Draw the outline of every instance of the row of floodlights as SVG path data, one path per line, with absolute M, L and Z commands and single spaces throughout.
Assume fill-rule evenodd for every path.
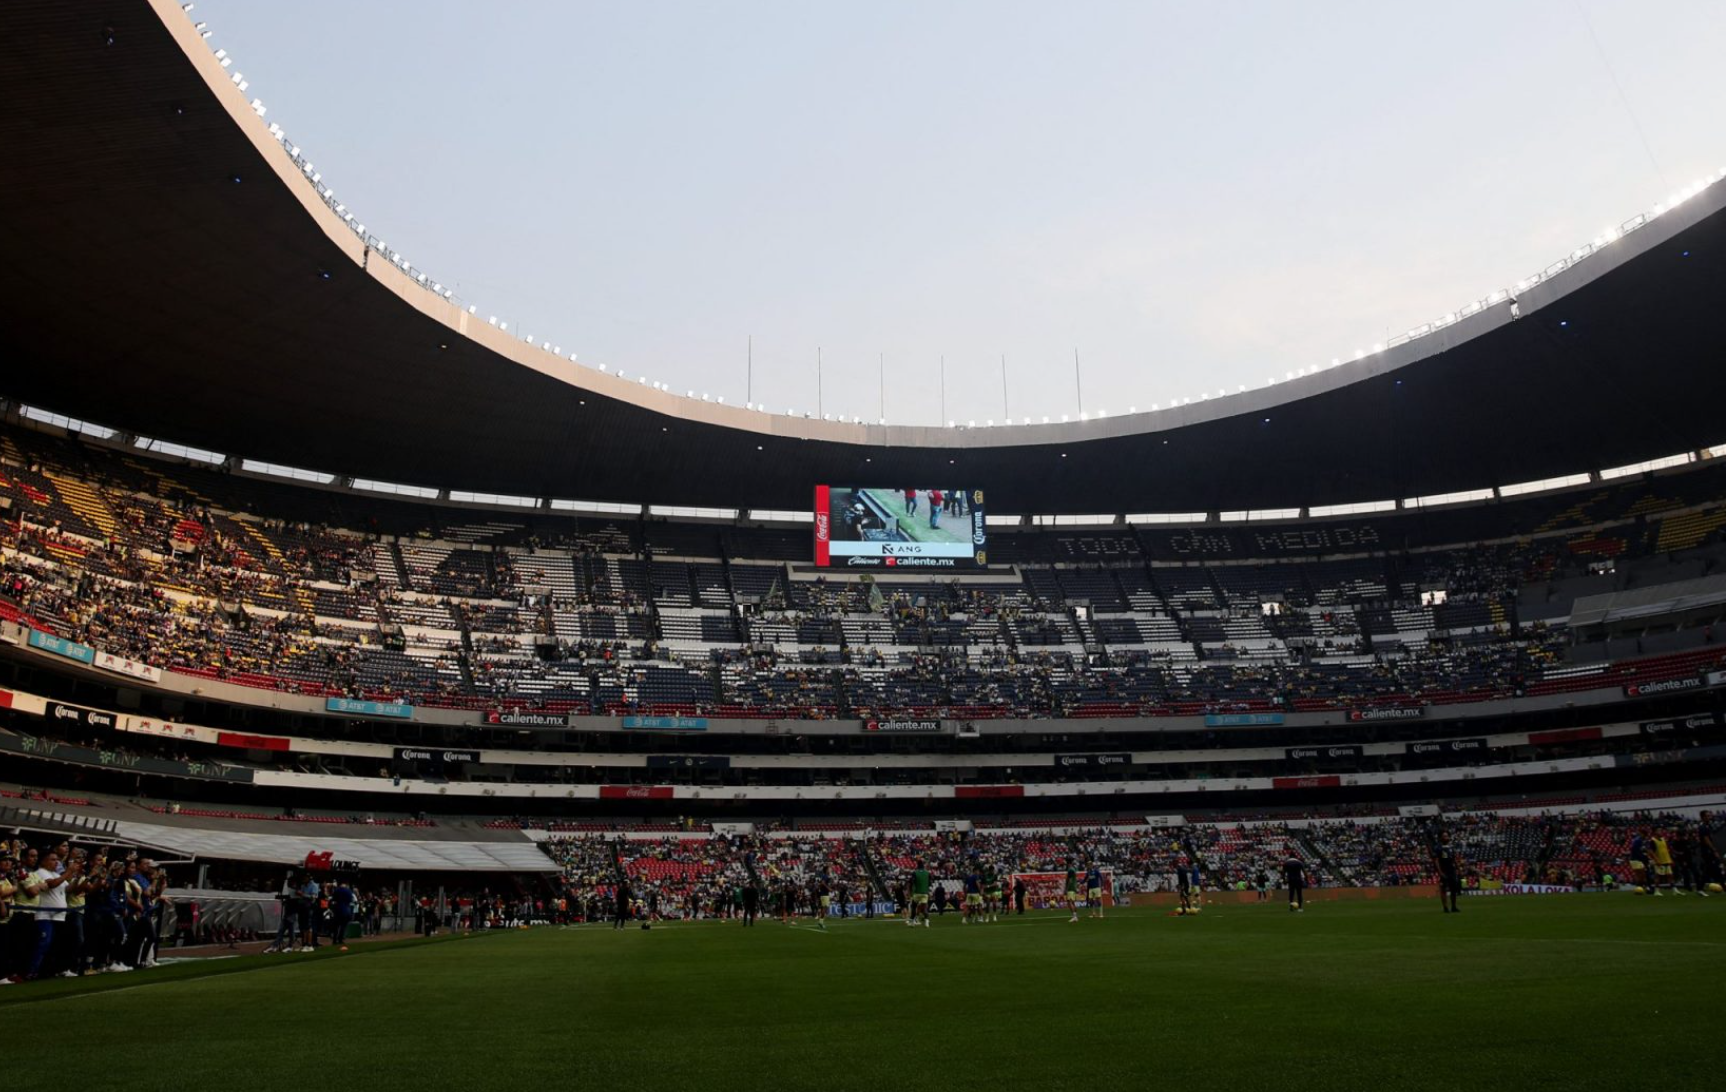
M 1656 218 L 1686 202 L 1726 176 L 1726 166 L 1677 191 L 1645 213 L 1601 232 L 1593 240 L 1534 274 L 1396 337 L 1368 348 L 1355 348 L 1349 361 L 1359 361 L 1440 330 L 1506 302 L 1514 302 L 1518 295 L 1603 249 Z M 324 202 L 363 239 L 367 247 L 383 256 L 422 287 L 453 303 L 453 292 L 410 265 L 409 261 L 381 240 L 367 234 L 365 228 L 322 181 L 320 173 L 301 154 L 300 146 L 289 143 L 280 125 L 272 122 L 267 130 L 284 148 Z M 1345 361 L 1338 356 L 1327 364 L 1288 370 L 1280 381 L 1273 375 L 1265 379 L 1266 388 L 1341 366 Z M 523 339 L 532 346 L 562 357 L 561 347 L 527 334 Z M 638 382 L 660 392 L 673 393 L 668 384 L 641 376 Z M 1225 387 L 1213 394 L 1203 390 L 1195 398 L 1201 403 L 1230 395 Z M 1077 419 L 1083 422 L 1107 417 L 1105 410 L 1079 412 Z M 225 49 L 216 49 L 214 55 L 225 71 L 233 63 Z M 1168 410 L 1192 404 L 1195 397 L 1176 397 L 1167 404 Z M 250 86 L 237 71 L 229 78 L 242 93 Z M 745 409 L 771 414 L 766 403 L 746 402 Z M 249 107 L 262 119 L 267 108 L 255 97 Z M 205 21 L 193 24 L 204 40 L 212 35 Z M 815 414 L 787 408 L 786 416 L 813 419 Z M 510 325 L 490 315 L 489 324 L 506 333 Z M 822 413 L 821 420 L 847 423 L 847 416 Z M 613 372 L 603 363 L 596 365 L 599 371 L 626 379 L 621 369 Z M 724 405 L 724 397 L 711 398 L 704 391 L 699 400 Z M 190 14 L 196 3 L 184 3 L 181 10 Z M 579 364 L 577 352 L 567 353 L 568 361 Z M 1057 423 L 1051 416 L 1041 416 L 1040 424 Z M 864 424 L 864 418 L 853 415 L 848 423 Z M 1018 424 L 1033 425 L 1033 417 L 1022 417 Z M 1151 412 L 1164 410 L 1163 403 L 1152 403 Z M 948 420 L 945 427 L 961 428 L 957 420 Z M 978 428 L 976 420 L 968 420 L 963 428 Z M 1062 414 L 1058 423 L 1070 423 L 1071 415 Z M 1235 393 L 1247 393 L 1247 386 L 1238 384 Z M 688 389 L 685 396 L 694 400 L 697 392 Z M 477 315 L 477 307 L 469 305 L 468 315 Z M 995 421 L 989 418 L 982 427 L 994 427 Z M 1135 405 L 1127 410 L 1129 415 L 1139 413 Z M 1001 423 L 1012 426 L 1013 420 L 1006 417 Z M 884 417 L 875 423 L 889 424 Z

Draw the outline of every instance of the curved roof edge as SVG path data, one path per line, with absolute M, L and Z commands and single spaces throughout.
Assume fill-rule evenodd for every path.
M 1435 356 L 1509 324 L 1517 315 L 1536 312 L 1726 207 L 1726 168 L 1711 174 L 1532 275 L 1350 359 L 1304 369 L 1293 380 L 1143 412 L 1097 414 L 1085 420 L 984 427 L 901 425 L 787 415 L 689 397 L 576 362 L 503 328 L 428 286 L 431 281 L 349 216 L 343 217 L 309 161 L 265 117 L 212 50 L 182 5 L 171 0 L 147 0 L 211 92 L 331 243 L 381 286 L 446 329 L 518 365 L 581 390 L 694 423 L 774 437 L 876 447 L 974 450 L 1071 443 L 1163 433 L 1236 416 L 1268 413 L 1288 404 L 1391 373 Z
M 280 131 L 169 0 L 111 0 L 116 44 L 90 34 L 87 10 L 72 2 L 0 6 L 0 92 L 20 121 L 0 133 L 0 226 L 13 261 L 0 264 L 0 292 L 10 303 L 4 394 L 20 403 L 217 452 L 353 477 L 502 495 L 771 510 L 805 510 L 814 484 L 952 484 L 989 490 L 992 508 L 1028 513 L 1201 512 L 1321 507 L 1441 494 L 1626 465 L 1721 444 L 1717 406 L 1726 403 L 1726 371 L 1715 366 L 1719 302 L 1726 289 L 1726 186 L 1691 187 L 1674 206 L 1519 283 L 1516 304 L 1494 300 L 1356 361 L 1262 389 L 1151 412 L 1032 426 L 960 429 L 798 419 L 690 399 L 576 364 L 493 326 L 364 232 Z

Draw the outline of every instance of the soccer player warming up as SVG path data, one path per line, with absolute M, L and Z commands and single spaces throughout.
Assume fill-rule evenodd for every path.
M 962 925 L 974 922 L 981 923 L 983 916 L 982 880 L 974 863 L 964 878 L 965 897 L 963 906 Z
M 930 927 L 929 906 L 931 882 L 930 874 L 920 859 L 911 876 L 911 906 L 906 919 L 908 926 L 922 925 L 926 927 Z
M 1077 905 L 1078 901 L 1077 884 L 1077 875 L 1072 861 L 1068 858 L 1065 879 L 1064 897 L 1071 914 L 1068 922 L 1073 923 L 1078 922 Z
M 987 920 L 993 922 L 998 920 L 1002 905 L 1003 891 L 1000 875 L 994 863 L 989 862 L 984 864 L 983 879 Z
M 1291 852 L 1283 866 L 1284 876 L 1289 898 L 1290 912 L 1304 912 L 1304 889 L 1306 885 L 1305 868 L 1304 863 L 1299 856 Z
M 1443 832 L 1440 837 L 1435 853 L 1439 883 L 1440 904 L 1445 913 L 1460 912 L 1458 901 L 1462 885 L 1459 865 L 1448 832 Z
M 1097 919 L 1103 919 L 1102 882 L 1101 870 L 1096 863 L 1092 861 L 1086 873 L 1086 885 L 1087 903 L 1089 910 L 1089 917 Z

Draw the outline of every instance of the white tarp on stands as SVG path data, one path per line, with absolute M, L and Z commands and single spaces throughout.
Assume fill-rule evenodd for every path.
M 435 870 L 489 872 L 554 872 L 560 869 L 531 841 L 468 842 L 431 840 L 380 839 L 334 836 L 321 831 L 281 835 L 209 830 L 125 821 L 118 821 L 115 834 L 119 838 L 167 848 L 199 857 L 291 864 L 302 863 L 309 853 L 329 851 L 337 860 L 353 860 L 366 869 Z

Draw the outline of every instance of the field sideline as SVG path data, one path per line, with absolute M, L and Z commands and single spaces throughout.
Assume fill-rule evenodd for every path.
M 1519 1089 L 1703 1084 L 1721 1070 L 1720 987 L 1726 977 L 1725 900 L 1607 896 L 1469 898 L 1461 915 L 1443 916 L 1434 903 L 1330 903 L 1294 916 L 1282 905 L 1215 908 L 1188 920 L 1145 909 L 1072 925 L 1056 912 L 967 927 L 951 916 L 925 931 L 894 921 L 834 922 L 823 935 L 810 925 L 682 923 L 618 932 L 602 926 L 547 928 L 464 939 L 357 946 L 347 955 L 249 957 L 0 990 L 0 1012 L 22 1059 L 32 1043 L 85 1043 L 126 1064 L 83 1070 L 78 1087 L 299 1089 L 318 1087 L 721 1089 L 1045 1089 L 1134 1087 L 1455 1088 L 1467 1082 L 1513 1081 Z

